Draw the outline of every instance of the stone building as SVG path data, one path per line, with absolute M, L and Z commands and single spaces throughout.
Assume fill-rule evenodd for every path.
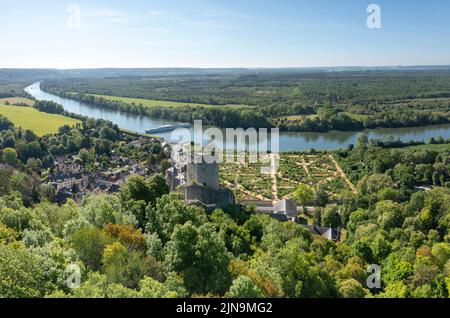
M 273 218 L 279 221 L 284 222 L 289 222 L 289 221 L 297 223 L 305 227 L 314 235 L 322 236 L 329 240 L 336 241 L 340 241 L 340 230 L 328 227 L 321 227 L 307 224 L 307 220 L 302 218 L 298 216 L 298 207 L 296 202 L 292 200 L 283 199 L 277 202 L 267 201 L 243 201 L 242 203 L 245 205 L 249 205 L 255 207 L 255 212 L 268 215 Z
M 186 154 L 181 153 L 184 150 L 181 150 L 179 155 L 172 157 L 173 163 L 173 167 L 167 170 L 166 175 L 167 182 L 171 190 L 181 193 L 184 196 L 186 203 L 199 205 L 204 207 L 209 211 L 219 208 L 225 208 L 231 205 L 235 204 L 235 198 L 233 192 L 229 189 L 220 187 L 219 180 L 219 166 L 217 162 L 214 158 L 209 158 L 210 160 L 205 160 L 204 154 L 200 153 L 196 153 L 191 156 L 189 160 L 181 160 L 186 158 Z

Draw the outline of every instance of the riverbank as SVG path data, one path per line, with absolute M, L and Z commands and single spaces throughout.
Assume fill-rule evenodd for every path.
M 370 139 L 386 139 L 391 136 L 394 140 L 398 139 L 405 142 L 413 140 L 426 142 L 432 138 L 442 137 L 447 139 L 450 138 L 450 124 L 438 125 L 421 127 L 374 129 L 370 129 L 358 132 L 352 132 L 332 131 L 323 133 L 319 132 L 281 132 L 279 135 L 279 149 L 281 152 L 296 151 L 307 151 L 311 149 L 320 150 L 334 150 L 340 148 L 345 148 L 351 144 L 356 144 L 358 136 L 362 133 L 367 134 Z M 151 128 L 155 128 L 164 125 L 170 125 L 180 123 L 176 121 L 164 120 L 141 115 L 135 115 L 117 110 L 107 109 L 91 105 L 45 92 L 41 90 L 38 82 L 26 88 L 26 91 L 35 98 L 39 100 L 50 100 L 62 105 L 67 112 L 89 117 L 108 120 L 116 124 L 122 129 L 142 133 Z M 169 141 L 173 141 L 171 133 L 154 134 Z M 259 144 L 262 145 L 266 142 L 270 141 L 271 136 L 269 135 L 267 140 L 259 140 Z M 207 142 L 209 137 L 207 134 L 205 137 Z
M 287 109 L 278 107 L 270 108 L 264 107 L 236 105 L 230 108 L 226 104 L 220 105 L 213 105 L 177 102 L 149 100 L 141 98 L 130 98 L 88 93 L 58 88 L 46 82 L 43 85 L 43 90 L 56 95 L 103 108 L 139 115 L 146 115 L 150 117 L 176 121 L 193 123 L 194 120 L 202 119 L 205 125 L 232 128 L 271 128 L 276 127 L 285 132 L 326 132 L 335 131 L 350 132 L 361 131 L 365 129 L 408 128 L 430 125 L 450 124 L 450 114 L 444 104 L 450 100 L 446 98 L 438 99 L 427 99 L 427 103 L 434 103 L 437 109 L 424 105 L 416 105 L 425 102 L 421 99 L 415 100 L 407 100 L 396 103 L 386 103 L 384 111 L 376 111 L 370 108 L 367 113 L 362 109 L 352 111 L 344 107 L 322 107 L 317 109 L 310 107 L 301 107 L 297 109 Z

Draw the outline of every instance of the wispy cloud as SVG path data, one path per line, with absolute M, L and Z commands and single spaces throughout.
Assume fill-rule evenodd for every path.
M 189 9 L 191 10 L 177 11 L 172 11 L 150 10 L 148 13 L 148 18 L 147 23 L 155 25 L 163 25 L 169 27 L 179 26 L 206 29 L 225 29 L 234 27 L 233 20 L 238 20 L 246 19 L 244 20 L 257 19 L 247 15 L 226 10 L 196 9 Z
M 147 26 L 149 27 L 140 28 L 140 30 L 145 31 L 157 33 L 169 33 L 170 31 L 171 30 L 167 29 L 155 27 Z
M 263 19 L 261 17 L 257 17 L 243 13 L 239 12 L 236 12 L 228 9 L 222 8 L 207 8 L 205 9 L 199 9 L 195 10 L 197 13 L 206 17 L 217 18 L 223 19 L 224 18 L 228 19 L 243 20 L 259 20 Z
M 106 22 L 113 23 L 121 24 L 128 23 L 128 20 L 124 19 L 125 18 L 116 17 L 114 18 L 109 18 L 105 20 Z
M 88 17 L 93 19 L 95 18 L 107 23 L 122 24 L 130 22 L 131 14 L 127 12 L 124 12 L 111 9 L 107 8 L 101 8 L 99 9 L 92 9 L 86 10 L 83 14 Z
M 139 27 L 139 29 L 151 32 L 166 33 L 176 29 L 185 28 L 203 30 L 214 30 L 237 29 L 243 20 L 245 22 L 261 20 L 261 17 L 256 17 L 243 13 L 230 10 L 225 8 L 213 6 L 206 7 L 198 7 L 181 10 L 166 10 L 163 8 L 150 8 L 146 11 L 141 13 L 133 13 L 120 11 L 109 8 L 94 8 L 83 10 L 83 15 L 93 21 L 97 25 L 103 25 L 103 27 L 109 24 L 127 24 L 133 27 Z
M 102 8 L 98 9 L 90 9 L 85 11 L 85 13 L 87 16 L 96 17 L 108 17 L 108 18 L 121 16 L 128 15 L 128 13 L 126 13 L 114 10 L 107 8 Z
M 149 13 L 150 15 L 155 16 L 159 16 L 165 13 L 165 11 L 154 10 L 150 10 Z

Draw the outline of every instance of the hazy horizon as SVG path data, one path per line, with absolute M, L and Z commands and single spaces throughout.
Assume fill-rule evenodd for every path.
M 450 64 L 413 64 L 411 65 L 382 65 L 378 66 L 362 65 L 347 65 L 325 66 L 294 66 L 276 67 L 264 66 L 254 67 L 248 66 L 232 67 L 234 66 L 226 67 L 204 67 L 182 66 L 170 66 L 148 67 L 143 66 L 141 67 L 117 67 L 113 66 L 97 67 L 85 67 L 69 68 L 53 67 L 49 68 L 33 67 L 0 67 L 0 70 L 56 70 L 60 71 L 83 70 L 91 70 L 114 69 L 122 70 L 125 69 L 153 69 L 157 70 L 170 69 L 187 69 L 212 70 L 217 69 L 230 70 L 234 69 L 259 70 L 284 70 L 307 69 L 359 69 L 363 68 L 374 69 L 383 69 L 406 68 L 449 68 Z

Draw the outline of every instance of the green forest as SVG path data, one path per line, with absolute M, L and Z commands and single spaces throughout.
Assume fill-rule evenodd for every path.
M 338 228 L 342 234 L 337 242 L 315 235 L 303 225 L 292 222 L 284 222 L 255 212 L 255 207 L 235 205 L 209 212 L 200 206 L 187 205 L 179 194 L 170 192 L 163 174 L 171 165 L 162 140 L 122 131 L 118 126 L 104 120 L 97 120 L 66 113 L 62 106 L 51 102 L 39 101 L 33 106 L 41 112 L 74 116 L 81 121 L 74 126 L 63 126 L 55 133 L 42 136 L 16 126 L 6 117 L 0 117 L 0 298 L 181 298 L 185 297 L 258 298 L 449 298 L 450 291 L 450 150 L 444 138 L 433 139 L 427 144 L 415 141 L 373 140 L 362 134 L 355 145 L 334 151 L 289 154 L 295 157 L 334 158 L 355 187 L 354 191 L 341 191 L 338 196 L 331 196 L 321 187 L 299 187 L 293 191 L 298 203 L 312 205 L 314 213 L 307 220 L 311 225 Z M 209 74 L 135 76 L 106 78 L 92 75 L 81 78 L 45 71 L 34 73 L 29 71 L 22 81 L 16 81 L 23 73 L 0 73 L 0 93 L 3 98 L 30 97 L 21 89 L 39 79 L 45 90 L 105 107 L 185 121 L 201 117 L 209 123 L 227 126 L 264 127 L 275 125 L 287 130 L 361 129 L 367 127 L 398 127 L 448 122 L 450 75 L 449 71 L 355 72 L 234 72 Z M 77 202 L 71 199 L 59 203 L 56 189 L 47 182 L 58 170 L 62 160 L 70 166 L 79 166 L 88 173 L 121 170 L 132 162 L 145 168 L 146 174 L 130 177 L 116 192 L 86 195 Z M 107 95 L 202 104 L 209 106 L 146 106 L 113 101 L 89 94 Z M 380 286 L 368 284 L 374 266 L 380 269 Z M 295 159 L 283 162 L 282 167 L 290 178 L 302 178 L 291 174 Z M 225 107 L 226 103 L 246 106 Z
M 450 123 L 450 72 L 446 70 L 400 71 L 361 71 L 327 72 L 279 71 L 207 75 L 134 77 L 82 78 L 52 78 L 43 82 L 41 87 L 46 91 L 99 106 L 137 114 L 186 122 L 191 122 L 196 119 L 203 119 L 205 123 L 222 127 L 278 127 L 282 130 L 297 131 L 357 130 L 380 127 L 409 127 Z M 161 100 L 161 107 L 146 107 L 141 103 L 128 103 L 111 100 L 105 96 L 113 96 L 154 100 Z M 163 101 L 174 101 L 188 104 L 183 107 L 167 107 Z M 223 107 L 192 106 L 191 103 L 219 106 Z M 230 108 L 225 106 L 230 104 L 247 106 Z
M 123 145 L 126 138 L 115 126 L 103 121 L 88 120 L 75 127 L 63 127 L 58 134 L 38 137 L 31 132 L 17 129 L 6 118 L 0 118 L 0 171 L 2 183 L 0 187 L 0 297 L 97 298 L 255 297 L 400 298 L 447 298 L 450 290 L 450 175 L 450 150 L 435 151 L 383 147 L 361 135 L 357 145 L 333 153 L 357 187 L 357 194 L 349 193 L 336 204 L 328 204 L 321 193 L 314 193 L 317 211 L 314 216 L 314 224 L 341 228 L 343 234 L 340 241 L 334 242 L 312 234 L 304 226 L 291 222 L 281 222 L 268 216 L 255 214 L 252 207 L 231 206 L 227 209 L 207 213 L 202 207 L 186 205 L 178 194 L 170 193 L 162 176 L 158 173 L 130 178 L 117 194 L 88 195 L 79 205 L 70 200 L 61 205 L 55 204 L 54 189 L 40 183 L 53 168 L 55 155 L 79 154 L 79 162 L 89 169 L 111 165 L 112 154 L 123 153 L 152 163 L 164 161 L 165 155 L 157 141 L 144 150 Z M 366 269 L 373 264 L 381 267 L 381 288 L 369 289 L 367 283 L 370 273 Z M 72 289 L 69 283 L 74 268 L 79 270 L 80 286 Z M 429 191 L 418 191 L 416 185 L 432 185 Z

